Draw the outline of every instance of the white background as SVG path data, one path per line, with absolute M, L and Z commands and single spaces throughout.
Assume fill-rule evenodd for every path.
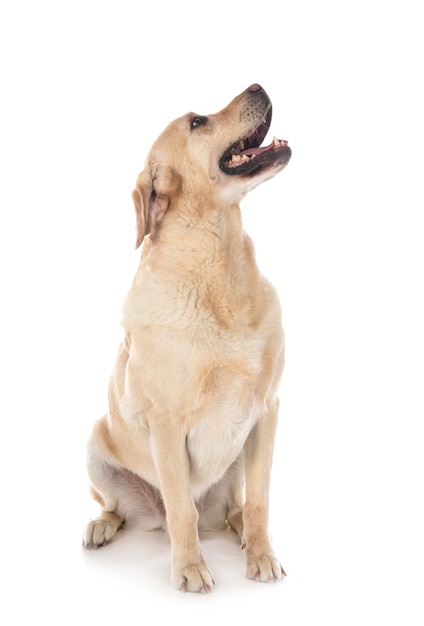
M 423 308 L 423 75 L 422 14 L 419 1 L 282 1 L 170 2 L 20 1 L 2 3 L 0 11 L 1 289 L 1 521 L 4 623 L 84 624 L 217 623 L 235 619 L 255 626 L 264 620 L 289 626 L 311 624 L 423 624 Z M 190 109 L 200 114 L 216 112 L 254 81 L 262 84 L 274 102 L 271 134 L 289 140 L 294 155 L 285 172 L 251 193 L 242 203 L 246 229 L 255 241 L 259 266 L 277 287 L 281 297 L 287 341 L 287 364 L 281 388 L 281 413 L 271 495 L 273 541 L 289 577 L 282 583 L 264 586 L 244 579 L 244 557 L 231 534 L 203 536 L 204 551 L 218 584 L 207 597 L 179 593 L 169 586 L 169 545 L 166 535 L 121 534 L 107 549 L 86 553 L 81 548 L 81 528 L 96 511 L 88 495 L 84 464 L 85 442 L 94 419 L 105 411 L 107 382 L 120 337 L 120 308 L 140 255 L 134 249 L 134 215 L 130 193 L 152 142 L 167 123 Z

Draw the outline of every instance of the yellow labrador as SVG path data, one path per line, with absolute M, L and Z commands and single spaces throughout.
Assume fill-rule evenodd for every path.
M 281 578 L 284 572 L 271 547 L 268 531 L 268 494 L 278 407 L 277 390 L 284 361 L 284 342 L 278 298 L 272 285 L 258 272 L 252 242 L 242 229 L 239 202 L 247 192 L 283 169 L 292 155 L 286 141 L 275 140 L 268 146 L 260 147 L 271 122 L 272 102 L 260 86 L 254 83 L 219 113 L 206 116 L 189 113 L 172 122 L 155 141 L 133 192 L 137 227 L 137 248 L 143 242 L 141 261 L 123 308 L 124 339 L 118 353 L 109 388 L 109 412 L 95 424 L 88 446 L 88 469 L 92 493 L 103 509 L 100 516 L 86 525 L 83 544 L 89 549 L 107 544 L 123 525 L 147 530 L 164 529 L 169 533 L 172 551 L 172 585 L 185 591 L 210 591 L 214 584 L 212 573 L 202 555 L 198 530 L 225 528 L 229 524 L 238 534 L 247 559 L 247 576 L 263 582 Z

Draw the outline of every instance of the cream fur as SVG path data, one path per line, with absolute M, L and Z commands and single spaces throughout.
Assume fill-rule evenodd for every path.
M 277 390 L 284 361 L 284 341 L 278 297 L 273 287 L 258 271 L 251 239 L 243 232 L 239 201 L 252 188 L 276 174 L 289 161 L 290 149 L 284 148 L 268 163 L 251 176 L 231 175 L 220 170 L 219 158 L 230 145 L 251 134 L 265 117 L 271 105 L 266 93 L 255 85 L 236 97 L 227 107 L 197 126 L 193 112 L 170 123 L 152 147 L 133 194 L 137 220 L 137 245 L 143 244 L 140 264 L 123 308 L 124 340 L 118 353 L 109 388 L 109 413 L 96 422 L 88 446 L 88 468 L 93 495 L 103 507 L 100 517 L 89 523 L 83 534 L 86 548 L 104 546 L 124 524 L 148 530 L 163 528 L 169 533 L 172 551 L 172 584 L 184 590 L 208 592 L 213 586 L 212 574 L 202 555 L 197 529 L 219 529 L 229 524 L 238 532 L 247 557 L 247 575 L 262 581 L 281 578 L 283 571 L 272 550 L 268 534 L 268 492 L 278 407 Z

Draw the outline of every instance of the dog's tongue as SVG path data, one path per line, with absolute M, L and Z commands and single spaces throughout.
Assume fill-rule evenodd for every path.
M 284 140 L 280 140 L 274 137 L 272 142 L 269 146 L 263 147 L 250 148 L 240 152 L 239 154 L 240 156 L 247 155 L 257 155 L 266 151 L 271 150 L 274 148 L 282 147 L 286 146 L 288 142 Z

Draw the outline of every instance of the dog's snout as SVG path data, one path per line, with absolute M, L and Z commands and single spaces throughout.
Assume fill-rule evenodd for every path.
M 262 88 L 259 84 L 255 83 L 254 82 L 247 90 L 248 92 L 252 92 L 261 91 L 262 89 Z

